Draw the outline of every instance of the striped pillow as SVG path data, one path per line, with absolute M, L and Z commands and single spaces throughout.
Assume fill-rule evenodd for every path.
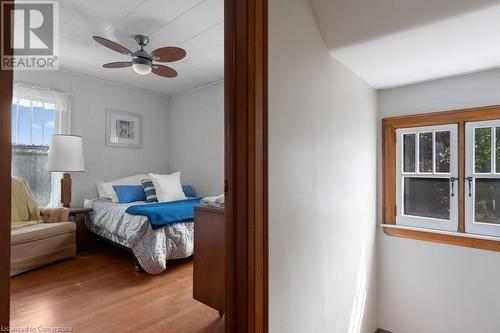
M 159 201 L 157 199 L 156 191 L 152 181 L 149 179 L 143 179 L 141 181 L 144 188 L 144 191 L 146 195 L 146 202 L 150 203 L 151 202 L 155 202 Z

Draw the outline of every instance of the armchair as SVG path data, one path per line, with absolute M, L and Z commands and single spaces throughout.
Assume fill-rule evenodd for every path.
M 74 223 L 69 221 L 69 209 L 65 208 L 39 208 L 25 180 L 12 177 L 12 210 L 11 233 L 11 276 L 49 264 L 61 260 L 74 257 L 76 256 L 76 227 Z

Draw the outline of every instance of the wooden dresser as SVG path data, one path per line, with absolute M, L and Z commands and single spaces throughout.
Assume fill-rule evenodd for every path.
M 196 207 L 194 215 L 194 227 L 193 286 L 193 298 L 219 311 L 219 315 L 223 316 L 224 312 L 225 296 L 225 226 L 224 209 L 203 207 Z

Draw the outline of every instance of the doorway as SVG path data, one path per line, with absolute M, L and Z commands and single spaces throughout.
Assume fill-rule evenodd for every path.
M 267 332 L 267 69 L 267 1 L 263 0 L 232 1 L 225 0 L 225 129 L 226 154 L 225 158 L 226 230 L 226 332 Z M 0 324 L 6 327 L 9 322 L 9 291 L 10 225 L 4 222 L 10 221 L 11 134 L 10 129 L 11 120 L 10 111 L 12 99 L 12 72 L 1 70 L 0 75 L 1 90 L 0 99 L 0 122 L 2 129 L 0 139 L 0 183 L 1 209 L 4 223 L 0 223 Z M 10 27 L 5 25 L 2 33 L 9 33 Z

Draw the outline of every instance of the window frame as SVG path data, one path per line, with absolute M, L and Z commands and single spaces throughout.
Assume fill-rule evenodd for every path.
M 466 177 L 472 177 L 471 188 L 471 193 L 470 197 L 467 189 L 465 197 L 465 231 L 469 233 L 490 236 L 496 236 L 500 238 L 500 225 L 481 222 L 476 222 L 474 214 L 475 209 L 476 179 L 500 179 L 500 174 L 496 168 L 496 158 L 500 158 L 500 156 L 496 156 L 496 128 L 500 128 L 500 119 L 492 120 L 473 122 L 469 122 L 465 124 L 465 150 L 466 160 L 465 173 Z M 480 172 L 476 172 L 475 167 L 475 129 L 491 128 L 491 150 L 490 173 Z
M 465 128 L 465 123 L 500 119 L 500 105 L 457 110 L 392 117 L 382 119 L 382 206 L 383 230 L 386 235 L 454 245 L 496 251 L 500 251 L 500 237 L 479 235 L 465 233 Z M 458 130 L 458 221 L 458 228 L 457 232 L 402 226 L 396 224 L 397 209 L 396 202 L 396 154 L 396 130 L 406 128 L 443 125 L 458 124 Z
M 452 177 L 458 178 L 458 128 L 457 124 L 447 124 L 396 129 L 396 224 L 401 225 L 440 230 L 453 231 L 458 231 L 458 195 L 451 196 L 451 182 L 449 183 L 450 191 L 450 216 L 449 220 L 426 217 L 422 217 L 404 214 L 404 188 L 403 179 L 407 177 L 414 178 L 435 179 L 433 178 L 448 179 Z M 450 150 L 452 154 L 450 161 L 450 171 L 446 173 L 436 171 L 435 154 L 435 132 L 450 132 Z M 432 140 L 433 144 L 432 151 L 432 172 L 421 171 L 419 163 L 419 135 L 422 133 L 432 133 Z M 404 146 L 403 137 L 410 134 L 415 134 L 415 165 L 414 172 L 410 172 L 404 171 Z

